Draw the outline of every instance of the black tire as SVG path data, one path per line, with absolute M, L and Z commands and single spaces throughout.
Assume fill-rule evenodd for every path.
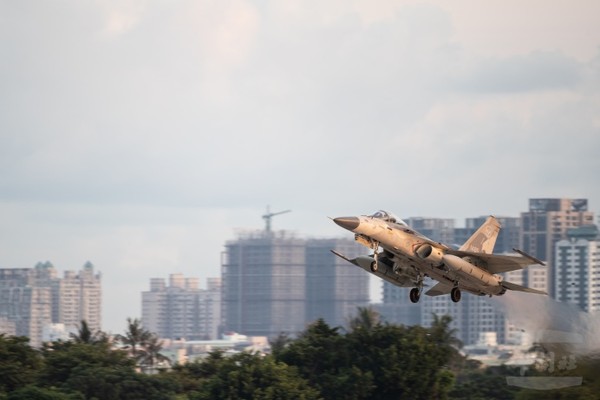
M 372 272 L 376 272 L 378 269 L 378 263 L 375 261 L 374 260 L 371 264 L 370 268 Z
M 410 301 L 413 303 L 417 303 L 419 301 L 420 297 L 420 292 L 418 288 L 412 288 L 409 294 Z
M 458 287 L 454 287 L 451 291 L 450 296 L 451 294 L 451 300 L 456 303 L 457 301 L 458 303 L 461 299 L 461 292 L 459 288 Z

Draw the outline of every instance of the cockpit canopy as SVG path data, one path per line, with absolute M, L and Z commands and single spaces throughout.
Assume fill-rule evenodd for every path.
M 369 217 L 374 218 L 381 219 L 387 222 L 390 222 L 399 224 L 404 226 L 408 226 L 405 222 L 398 218 L 394 215 L 393 214 L 383 210 L 380 210 L 369 216 Z

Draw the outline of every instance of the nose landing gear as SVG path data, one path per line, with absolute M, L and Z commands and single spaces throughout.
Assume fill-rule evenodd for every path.
M 374 261 L 371 263 L 370 268 L 372 272 L 376 272 L 378 269 L 378 262 L 379 251 L 378 253 L 379 247 L 379 243 L 375 241 L 371 241 L 371 246 L 374 252 L 373 255 Z

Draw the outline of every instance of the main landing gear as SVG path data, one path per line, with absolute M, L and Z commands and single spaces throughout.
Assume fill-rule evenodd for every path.
M 417 280 L 417 287 L 411 289 L 409 293 L 409 297 L 411 302 L 416 304 L 419 300 L 423 289 L 424 282 L 423 284 L 423 276 L 419 274 Z
M 453 287 L 450 293 L 451 300 L 456 303 L 457 302 L 459 302 L 461 298 L 461 292 L 459 288 L 457 287 Z
M 410 290 L 409 296 L 410 300 L 412 303 L 416 303 L 419 301 L 420 297 L 420 292 L 419 288 L 414 288 Z

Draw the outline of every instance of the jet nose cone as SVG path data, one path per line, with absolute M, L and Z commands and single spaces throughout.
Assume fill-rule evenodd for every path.
M 338 225 L 348 230 L 352 231 L 355 229 L 359 226 L 360 222 L 359 218 L 355 217 L 337 217 L 339 218 L 334 218 L 333 221 Z

